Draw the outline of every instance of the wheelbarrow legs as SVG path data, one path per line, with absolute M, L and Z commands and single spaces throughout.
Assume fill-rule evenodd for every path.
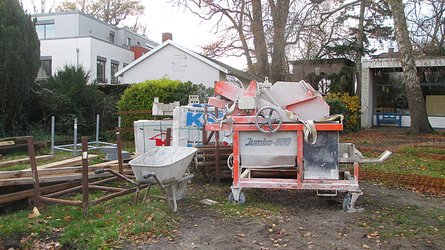
M 144 179 L 153 178 L 160 187 L 166 198 L 167 202 L 172 210 L 173 212 L 177 212 L 176 192 L 176 188 L 175 185 L 170 185 L 167 187 L 164 185 L 162 183 L 153 171 L 143 176 Z M 147 197 L 153 183 L 149 181 L 149 187 L 148 187 L 144 196 L 143 201 L 145 201 Z M 166 188 L 169 188 L 171 191 L 171 197 L 168 192 Z

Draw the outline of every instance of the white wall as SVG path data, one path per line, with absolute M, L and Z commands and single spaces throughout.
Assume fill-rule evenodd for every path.
M 97 56 L 99 56 L 107 58 L 106 67 L 106 76 L 109 84 L 111 80 L 111 60 L 119 61 L 119 69 L 123 69 L 123 63 L 131 64 L 133 57 L 133 51 L 90 37 L 84 37 L 82 38 L 53 39 L 41 40 L 41 56 L 51 56 L 52 60 L 52 72 L 53 74 L 63 67 L 65 65 L 77 65 L 77 55 L 76 48 L 79 48 L 79 66 L 81 65 L 90 72 L 90 82 L 94 82 L 96 78 L 96 68 Z
M 179 80 L 183 82 L 190 81 L 194 83 L 201 83 L 208 87 L 213 87 L 215 81 L 220 80 L 219 70 L 207 64 L 184 52 L 171 45 L 167 45 L 167 46 L 146 58 L 142 61 L 134 66 L 123 74 L 122 81 L 124 83 L 138 83 L 146 80 L 159 79 L 165 76 L 173 80 Z
M 110 84 L 111 82 L 111 60 L 119 61 L 119 70 L 123 68 L 123 63 L 130 64 L 133 60 L 134 55 L 131 50 L 127 49 L 99 40 L 95 39 L 91 39 L 91 59 L 90 64 L 93 65 L 90 76 L 92 80 L 96 79 L 97 75 L 96 66 L 97 60 L 97 56 L 99 56 L 107 58 L 106 65 L 105 76 Z
M 71 14 L 67 14 L 63 15 L 55 14 L 56 15 L 45 14 L 42 16 L 37 15 L 37 19 L 38 21 L 49 20 L 54 20 L 54 24 L 55 30 L 54 29 L 55 37 L 55 38 L 60 37 L 74 37 L 79 36 L 78 15 L 79 14 L 73 13 Z
M 57 39 L 41 40 L 40 43 L 41 56 L 52 56 L 52 73 L 54 74 L 57 70 L 62 68 L 65 65 L 77 65 L 77 57 L 76 48 L 79 48 L 79 66 L 83 65 L 86 70 L 89 70 L 91 66 L 91 55 L 90 51 L 91 43 L 91 38 L 72 38 L 68 39 Z

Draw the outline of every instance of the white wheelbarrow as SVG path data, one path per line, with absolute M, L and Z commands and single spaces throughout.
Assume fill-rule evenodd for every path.
M 177 201 L 185 197 L 188 180 L 194 176 L 186 171 L 197 150 L 198 149 L 191 147 L 158 147 L 137 157 L 129 162 L 130 165 L 137 181 L 150 184 L 144 197 L 145 200 L 152 184 L 158 184 L 166 196 L 168 203 L 173 211 L 177 211 Z

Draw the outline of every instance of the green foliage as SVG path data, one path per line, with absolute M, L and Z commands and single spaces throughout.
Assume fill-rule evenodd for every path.
M 351 96 L 347 93 L 329 93 L 325 98 L 326 102 L 330 105 L 330 114 L 343 114 L 345 118 L 344 121 L 344 131 L 358 131 L 360 128 L 360 119 L 361 113 L 360 108 L 360 104 L 358 96 Z
M 8 135 L 12 130 L 17 119 L 22 110 L 24 101 L 28 98 L 29 91 L 33 85 L 39 67 L 40 53 L 40 44 L 32 21 L 29 15 L 26 15 L 17 0 L 2 0 L 0 3 L 0 97 L 0 136 Z
M 213 91 L 211 88 L 207 88 L 203 85 L 197 85 L 190 82 L 181 82 L 177 80 L 171 80 L 166 78 L 155 80 L 150 80 L 137 84 L 131 86 L 124 91 L 124 93 L 118 103 L 118 110 L 121 111 L 147 110 L 151 110 L 154 98 L 158 96 L 161 103 L 171 103 L 175 101 L 180 101 L 181 105 L 186 105 L 188 102 L 188 95 L 200 95 L 201 102 L 206 101 L 208 96 L 210 96 Z M 122 117 L 122 127 L 126 128 L 133 127 L 133 122 L 140 119 L 153 119 L 152 114 L 144 114 L 140 115 L 126 115 Z
M 121 247 L 124 242 L 128 240 L 135 240 L 139 238 L 146 239 L 170 235 L 175 225 L 176 216 L 172 213 L 165 202 L 155 199 L 148 202 L 134 202 L 134 194 L 113 199 L 104 203 L 96 205 L 90 207 L 88 217 L 83 217 L 81 209 L 75 206 L 57 205 L 48 206 L 41 210 L 41 216 L 31 219 L 26 218 L 29 211 L 25 210 L 6 215 L 1 213 L 0 218 L 0 242 L 14 235 L 31 235 L 26 240 L 21 242 L 23 248 L 36 248 L 32 246 L 34 239 L 40 239 L 49 236 L 61 243 L 64 249 L 109 249 Z M 104 196 L 106 193 L 98 192 L 92 192 L 90 199 L 95 199 Z M 67 199 L 80 200 L 81 194 Z M 157 191 L 156 187 L 151 192 Z M 29 246 L 25 247 L 27 243 Z
M 327 77 L 331 82 L 329 92 L 334 93 L 340 92 L 341 93 L 348 93 L 351 95 L 355 94 L 354 93 L 354 85 L 352 80 L 351 79 L 353 76 L 353 67 L 345 66 L 343 66 L 339 72 L 329 74 Z
M 107 109 L 108 100 L 106 96 L 93 85 L 88 84 L 89 75 L 82 67 L 78 67 L 65 65 L 63 69 L 59 70 L 55 75 L 46 80 L 38 82 L 33 90 L 32 102 L 29 109 L 34 110 L 35 116 L 40 117 L 45 125 L 49 128 L 51 120 L 51 116 L 56 116 L 56 129 L 65 133 L 72 133 L 73 129 L 73 122 L 74 118 L 78 118 L 78 124 L 79 134 L 87 135 L 93 133 L 95 129 L 95 125 L 96 114 L 103 114 Z
M 371 164 L 367 166 L 367 169 L 383 172 L 397 173 L 402 174 L 412 174 L 436 177 L 441 178 L 445 178 L 445 166 L 442 161 L 445 157 L 445 153 L 443 149 L 430 147 L 425 147 L 405 146 L 392 155 L 388 160 L 381 164 Z

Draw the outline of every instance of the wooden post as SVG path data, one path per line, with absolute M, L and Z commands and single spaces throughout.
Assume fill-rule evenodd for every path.
M 215 175 L 215 180 L 217 184 L 218 182 L 219 184 L 221 175 L 220 162 L 220 157 L 219 153 L 220 149 L 220 135 L 219 131 L 216 131 L 215 134 L 215 168 L 216 166 Z M 215 107 L 215 116 L 218 117 L 219 112 L 217 107 Z
M 84 136 L 82 138 L 82 208 L 84 217 L 88 216 L 89 197 L 88 176 L 88 137 Z
M 118 170 L 120 174 L 123 174 L 123 166 L 122 149 L 122 142 L 121 138 L 120 131 L 121 130 L 117 129 L 116 136 L 117 149 L 118 159 Z
M 40 207 L 42 206 L 40 198 L 41 193 L 40 192 L 40 187 L 38 175 L 37 164 L 36 160 L 35 153 L 33 138 L 31 137 L 26 137 L 28 149 L 28 153 L 29 155 L 32 173 L 32 178 L 34 190 L 34 202 L 36 207 Z
M 171 128 L 167 128 L 166 133 L 166 137 L 165 146 L 171 146 Z
M 207 145 L 208 144 L 207 137 L 206 125 L 207 123 L 207 115 L 208 111 L 207 106 L 204 106 L 204 120 L 202 130 L 202 141 L 203 145 Z

